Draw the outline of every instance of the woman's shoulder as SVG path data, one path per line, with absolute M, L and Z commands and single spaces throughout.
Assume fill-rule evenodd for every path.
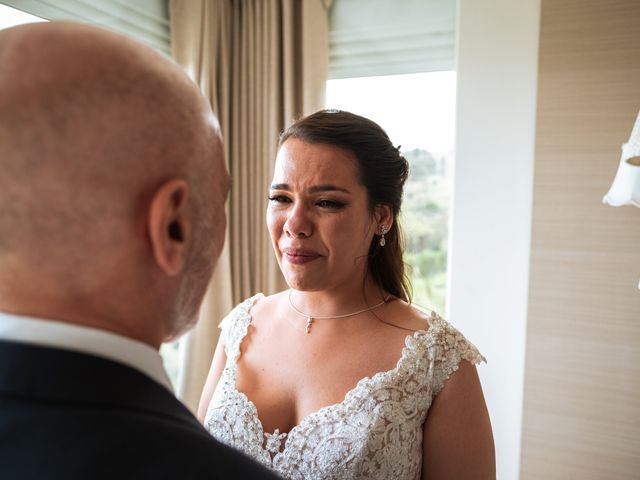
M 225 323 L 231 323 L 240 319 L 247 316 L 254 305 L 264 297 L 263 293 L 258 293 L 254 295 L 245 299 L 236 305 L 227 315 L 223 320 L 221 325 Z
M 452 353 L 456 353 L 472 363 L 479 363 L 485 360 L 473 343 L 468 340 L 462 332 L 435 311 L 425 311 L 414 307 L 414 310 L 419 311 L 419 318 L 425 322 L 425 326 L 424 331 L 420 331 L 416 336 L 420 338 L 430 346 L 435 346 L 439 347 L 438 352 L 439 356 L 444 357 Z
M 274 308 L 280 305 L 283 301 L 286 302 L 287 294 L 288 290 L 284 290 L 277 293 L 269 295 L 265 295 L 261 293 L 258 294 L 253 297 L 255 300 L 253 303 L 253 310 L 256 311 L 263 309 L 267 309 Z
M 287 295 L 287 290 L 266 296 L 261 294 L 254 296 L 252 301 L 249 306 L 251 321 L 254 324 L 258 325 L 265 320 L 276 318 L 278 318 L 285 314 L 288 308 Z
M 433 363 L 433 390 L 436 395 L 443 387 L 447 379 L 459 369 L 461 362 L 465 361 L 472 365 L 476 365 L 487 361 L 473 343 L 467 339 L 463 333 L 433 310 L 428 317 L 429 328 L 420 338 L 421 342 L 430 350 Z
M 393 325 L 409 331 L 406 340 L 407 347 L 417 355 L 421 357 L 428 356 L 433 363 L 436 385 L 440 387 L 449 376 L 457 370 L 461 361 L 465 360 L 472 364 L 487 362 L 475 345 L 466 338 L 464 334 L 435 311 L 424 309 L 402 301 L 397 301 L 393 318 Z
M 428 383 L 432 395 L 438 394 L 442 389 L 446 381 L 462 366 L 466 366 L 461 362 L 466 361 L 473 365 L 483 362 L 484 358 L 477 348 L 456 328 L 435 311 L 424 309 L 400 300 L 390 303 L 395 306 L 386 311 L 387 315 L 381 315 L 380 320 L 388 325 L 381 331 L 385 333 L 389 343 L 395 349 L 400 341 L 404 344 L 402 356 L 402 372 L 408 372 L 411 377 L 417 372 L 422 372 L 424 381 Z
M 222 320 L 219 325 L 221 332 L 221 340 L 226 347 L 240 340 L 246 333 L 248 326 L 251 322 L 251 312 L 255 304 L 260 302 L 264 296 L 261 292 L 247 298 L 235 306 Z
M 477 350 L 473 344 L 467 340 L 465 336 L 455 327 L 441 316 L 438 312 L 410 304 L 403 301 L 397 301 L 397 309 L 394 316 L 395 318 L 394 323 L 395 325 L 414 332 L 414 337 L 422 339 L 430 344 L 438 345 L 442 347 L 442 354 L 452 349 L 461 350 Z
M 428 330 L 429 326 L 430 313 L 400 299 L 395 299 L 389 302 L 385 316 L 390 320 L 388 323 L 405 331 L 424 331 Z
M 272 295 L 266 296 L 262 293 L 258 293 L 245 299 L 234 307 L 220 323 L 220 329 L 231 328 L 232 326 L 243 325 L 253 322 L 256 318 L 260 318 L 266 312 L 271 312 L 280 305 L 283 298 L 285 298 L 286 291 L 277 293 Z

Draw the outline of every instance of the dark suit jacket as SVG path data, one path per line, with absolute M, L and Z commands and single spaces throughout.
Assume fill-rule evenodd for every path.
M 276 477 L 243 455 L 214 440 L 183 405 L 167 390 L 143 374 L 127 366 L 98 357 L 59 349 L 41 347 L 0 340 L 0 480 L 85 479 L 208 479 L 233 478 L 243 479 Z

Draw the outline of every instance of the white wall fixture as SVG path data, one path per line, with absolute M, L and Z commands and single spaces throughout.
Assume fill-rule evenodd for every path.
M 639 113 L 628 142 L 622 145 L 622 153 L 620 163 L 612 185 L 610 189 L 603 199 L 604 203 L 613 206 L 634 205 L 640 208 L 640 111 Z
M 612 185 L 603 199 L 603 203 L 613 206 L 633 205 L 640 208 L 640 111 L 637 117 L 628 142 L 622 145 L 622 153 L 618 169 Z M 637 288 L 640 289 L 640 281 Z

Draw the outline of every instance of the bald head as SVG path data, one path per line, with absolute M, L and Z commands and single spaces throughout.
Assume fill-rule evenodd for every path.
M 66 293 L 56 290 L 51 296 L 87 296 L 97 288 L 104 289 L 125 272 L 113 270 L 113 261 L 128 261 L 135 254 L 137 269 L 147 265 L 171 277 L 180 277 L 191 269 L 209 271 L 206 267 L 189 263 L 195 254 L 201 263 L 214 253 L 201 238 L 212 238 L 217 217 L 210 210 L 222 210 L 226 192 L 226 174 L 215 120 L 199 91 L 176 64 L 155 51 L 125 37 L 85 25 L 53 22 L 27 25 L 0 31 L 0 262 L 0 266 L 20 277 L 28 277 L 28 269 L 39 264 L 41 282 L 64 276 Z M 173 179 L 183 181 L 168 201 L 185 206 L 186 225 L 178 222 L 170 226 L 171 235 L 184 241 L 185 270 L 167 272 L 160 258 L 148 225 L 153 201 L 162 186 Z M 3 297 L 0 277 L 0 310 Z
M 0 247 L 25 241 L 16 222 L 24 223 L 25 235 L 33 238 L 34 229 L 46 229 L 50 235 L 70 233 L 69 228 L 93 221 L 97 215 L 113 216 L 132 206 L 127 196 L 136 193 L 141 183 L 153 184 L 169 175 L 188 175 L 194 171 L 191 162 L 202 157 L 197 139 L 207 135 L 214 141 L 202 117 L 205 111 L 194 86 L 172 62 L 153 51 L 126 38 L 88 26 L 64 23 L 25 25 L 0 32 L 0 123 L 1 191 L 11 195 L 10 210 L 5 210 L 0 226 L 9 236 L 0 239 Z M 66 229 L 57 230 L 57 222 L 65 222 Z

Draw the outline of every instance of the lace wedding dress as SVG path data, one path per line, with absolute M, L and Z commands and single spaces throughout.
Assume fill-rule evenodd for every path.
M 204 426 L 217 439 L 244 452 L 288 479 L 419 479 L 421 474 L 423 424 L 432 401 L 442 388 L 445 381 L 458 367 L 459 362 L 464 359 L 475 364 L 485 360 L 478 350 L 455 329 L 435 313 L 431 313 L 428 329 L 408 335 L 399 361 L 394 369 L 361 379 L 346 395 L 342 402 L 325 407 L 307 416 L 288 433 L 264 432 L 254 404 L 241 392 L 236 389 L 237 361 L 240 354 L 240 346 L 251 322 L 249 311 L 259 294 L 238 305 L 220 324 L 227 361 L 208 408 Z

